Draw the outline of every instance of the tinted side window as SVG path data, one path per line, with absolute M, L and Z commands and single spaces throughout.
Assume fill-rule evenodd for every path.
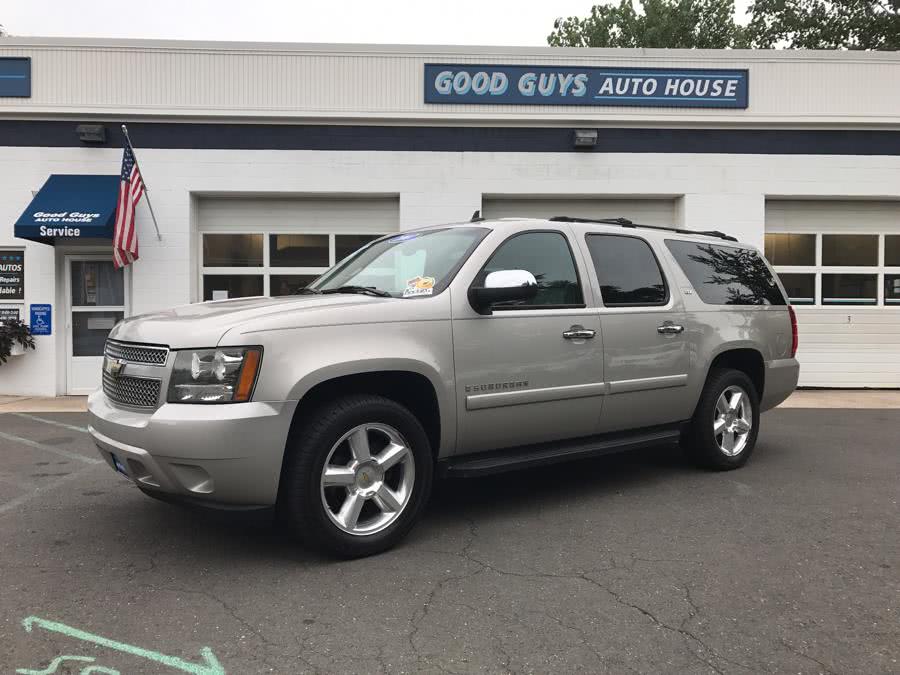
M 541 306 L 583 306 L 583 297 L 572 253 L 564 235 L 556 232 L 530 232 L 515 236 L 502 243 L 475 280 L 475 285 L 481 285 L 488 274 L 495 271 L 510 270 L 526 270 L 532 273 L 538 282 L 539 290 L 535 298 L 527 303 L 516 303 L 509 305 L 518 308 Z M 494 308 L 503 308 L 502 304 Z
M 667 246 L 695 289 L 702 301 L 708 304 L 739 305 L 786 305 L 785 300 L 763 259 L 753 250 L 741 248 L 676 240 L 666 240 Z
M 654 253 L 647 242 L 635 237 L 615 235 L 586 235 L 586 241 L 597 275 L 604 304 L 608 306 L 651 305 L 665 304 L 668 299 L 668 290 Z

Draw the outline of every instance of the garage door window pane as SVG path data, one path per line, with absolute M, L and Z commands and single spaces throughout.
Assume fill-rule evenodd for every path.
M 205 234 L 203 238 L 203 265 L 207 267 L 261 267 L 263 263 L 263 234 Z
M 286 234 L 272 234 L 269 238 L 271 266 L 280 267 L 329 267 L 329 246 L 328 235 Z
M 203 279 L 204 293 L 204 301 L 219 300 L 263 295 L 263 277 L 259 275 L 204 275 Z
M 811 273 L 810 274 L 788 273 L 782 273 L 778 275 L 788 295 L 791 304 L 799 305 L 804 304 L 814 304 L 815 300 L 814 292 L 815 284 L 815 275 Z
M 383 235 L 335 235 L 335 260 L 339 262 L 366 244 L 378 238 Z
M 765 235 L 765 255 L 772 265 L 781 266 L 810 266 L 815 265 L 815 234 L 770 233 Z
M 900 267 L 900 235 L 885 235 L 885 266 L 895 266 Z
M 610 306 L 658 305 L 667 303 L 668 295 L 666 285 L 654 254 L 646 242 L 639 238 L 611 235 L 589 235 L 586 240 L 598 279 L 604 304 Z
M 72 342 L 73 356 L 78 357 L 103 356 L 105 342 L 110 331 L 124 317 L 124 313 L 120 311 L 104 312 L 84 311 L 72 312 Z
M 826 266 L 876 266 L 878 262 L 878 235 L 826 235 L 822 235 L 822 264 Z
M 900 305 L 900 275 L 897 274 L 893 275 L 885 275 L 885 304 L 890 305 Z
M 282 296 L 293 295 L 300 289 L 305 287 L 315 279 L 318 275 L 270 275 L 270 296 Z
M 877 281 L 877 276 L 873 274 L 822 274 L 822 304 L 827 305 L 875 305 L 877 301 L 876 285 Z

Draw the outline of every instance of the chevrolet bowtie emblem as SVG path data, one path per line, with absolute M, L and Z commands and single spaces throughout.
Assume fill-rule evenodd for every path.
M 118 359 L 111 358 L 107 357 L 104 361 L 103 370 L 108 374 L 114 378 L 117 378 L 122 372 L 124 368 L 124 362 Z

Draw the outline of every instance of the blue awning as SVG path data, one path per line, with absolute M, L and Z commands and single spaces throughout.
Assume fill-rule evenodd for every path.
M 120 179 L 119 175 L 55 175 L 51 175 L 15 224 L 14 233 L 15 237 L 53 245 L 56 239 L 112 238 Z

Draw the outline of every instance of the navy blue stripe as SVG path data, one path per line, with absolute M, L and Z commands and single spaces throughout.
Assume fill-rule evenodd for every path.
M 573 128 L 295 125 L 185 123 L 129 123 L 129 131 L 136 148 L 184 149 L 241 149 L 481 152 L 585 152 L 573 148 Z M 834 130 L 662 129 L 600 129 L 597 146 L 587 152 L 622 153 L 697 153 L 843 155 L 900 155 L 900 131 Z M 86 146 L 78 140 L 75 122 L 0 120 L 0 146 L 29 147 L 71 147 Z M 107 147 L 122 147 L 124 141 L 118 123 L 107 123 Z

